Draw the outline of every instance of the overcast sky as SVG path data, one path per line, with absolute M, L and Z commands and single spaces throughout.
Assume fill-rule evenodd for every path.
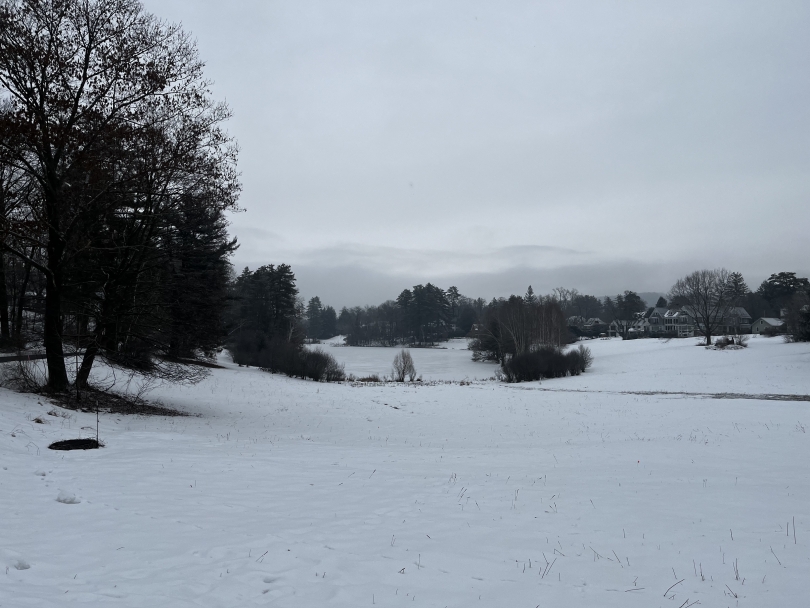
M 239 142 L 245 212 L 232 217 L 232 231 L 242 244 L 234 259 L 236 268 L 284 262 L 294 267 L 302 297 L 317 296 L 336 307 L 377 303 L 416 283 L 455 284 L 465 295 L 487 297 L 523 293 L 529 283 L 541 294 L 561 285 L 602 296 L 624 290 L 665 292 L 680 275 L 699 268 L 724 266 L 742 272 L 753 289 L 773 271 L 810 271 L 810 2 L 496 2 L 384 1 L 146 0 L 147 9 L 165 19 L 182 23 L 196 38 L 217 98 L 227 101 L 235 114 L 227 127 Z

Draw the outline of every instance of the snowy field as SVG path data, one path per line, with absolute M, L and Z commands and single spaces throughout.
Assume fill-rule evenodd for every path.
M 810 395 L 810 346 L 754 337 L 745 351 L 711 351 L 694 346 L 696 340 L 590 341 L 595 366 L 583 376 L 513 386 L 495 383 L 367 386 L 329 385 L 295 380 L 229 365 L 195 387 L 158 389 L 152 397 L 197 416 L 183 418 L 101 417 L 102 450 L 60 453 L 46 449 L 51 441 L 90 434 L 96 415 L 48 416 L 51 406 L 35 396 L 0 391 L 0 607 L 88 605 L 138 607 L 235 606 L 319 607 L 323 606 L 662 607 L 710 606 L 799 607 L 810 605 L 810 401 L 773 395 Z M 458 358 L 456 379 L 470 377 L 470 362 Z M 442 380 L 454 375 L 450 350 L 446 354 Z M 386 371 L 395 350 L 387 349 L 385 359 Z M 345 358 L 347 371 L 361 362 Z

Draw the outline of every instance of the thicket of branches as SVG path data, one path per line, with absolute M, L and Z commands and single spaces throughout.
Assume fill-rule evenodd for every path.
M 337 331 L 346 337 L 346 344 L 353 346 L 367 346 L 372 345 L 387 346 L 406 345 L 425 346 L 446 340 L 451 337 L 467 335 L 486 304 L 482 299 L 474 300 L 461 295 L 456 287 L 452 286 L 447 291 L 428 283 L 403 290 L 396 300 L 389 300 L 380 305 L 341 309 L 337 322 Z
M 538 298 L 529 290 L 524 297 L 513 295 L 506 299 L 494 299 L 485 308 L 475 336 L 470 345 L 476 359 L 498 361 L 503 365 L 510 356 L 523 355 L 542 345 L 557 347 L 570 343 L 574 339 L 569 331 L 565 315 L 558 301 L 552 296 Z
M 226 105 L 213 101 L 193 39 L 177 25 L 162 22 L 133 0 L 1 0 L 0 5 L 0 247 L 14 276 L 11 308 L 8 289 L 0 291 L 6 301 L 0 325 L 3 338 L 22 340 L 22 312 L 33 287 L 41 320 L 31 324 L 32 336 L 45 346 L 49 389 L 64 390 L 69 382 L 64 356 L 66 343 L 84 352 L 75 384 L 83 386 L 97 357 L 101 356 L 112 363 L 171 380 L 190 378 L 176 362 L 212 356 L 224 337 L 222 317 L 228 290 L 229 258 L 237 244 L 227 236 L 225 213 L 236 208 L 239 191 L 235 144 L 220 125 L 230 116 Z

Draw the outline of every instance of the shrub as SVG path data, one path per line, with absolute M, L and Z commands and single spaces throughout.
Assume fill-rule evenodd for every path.
M 731 346 L 744 348 L 748 346 L 748 342 L 749 336 L 745 334 L 741 334 L 736 336 L 723 336 L 716 339 L 714 346 L 718 349 L 724 349 Z
M 325 382 L 338 382 L 346 380 L 345 368 L 343 364 L 339 364 L 332 354 L 327 354 L 328 360 L 324 378 Z
M 565 355 L 567 366 L 567 370 L 569 374 L 573 376 L 578 375 L 583 371 L 582 368 L 583 364 L 581 358 L 581 356 L 578 350 L 572 350 L 564 354 Z
M 733 340 L 725 336 L 715 339 L 714 346 L 719 349 L 723 349 L 732 344 L 733 344 Z
M 406 375 L 411 383 L 416 377 L 416 372 L 412 357 L 408 349 L 402 349 L 395 357 L 392 369 L 392 378 L 398 382 L 405 382 Z
M 332 355 L 319 349 L 309 350 L 294 342 L 289 342 L 277 336 L 269 338 L 259 332 L 242 332 L 238 337 L 232 350 L 233 362 L 242 365 L 253 365 L 274 373 L 283 373 L 290 377 L 330 382 L 343 381 L 346 377 L 343 365 L 339 364 Z
M 592 365 L 593 357 L 589 348 L 582 346 L 565 353 L 559 348 L 552 346 L 543 346 L 535 350 L 510 357 L 502 366 L 503 379 L 508 382 L 536 381 L 545 378 L 552 378 L 563 377 L 567 375 L 579 375 Z
M 33 361 L 25 359 L 4 364 L 0 368 L 0 386 L 7 387 L 22 392 L 40 393 L 47 384 L 47 374 L 44 366 L 37 361 Z
M 734 337 L 734 343 L 738 346 L 744 347 L 744 348 L 748 346 L 749 336 L 748 334 L 740 334 Z
M 578 349 L 581 359 L 582 366 L 581 371 L 584 372 L 592 366 L 593 360 L 593 356 L 591 352 L 590 348 L 580 345 Z

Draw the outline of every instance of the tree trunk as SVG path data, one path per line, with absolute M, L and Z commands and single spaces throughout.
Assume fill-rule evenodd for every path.
M 95 338 L 86 348 L 76 380 L 76 389 L 83 389 L 87 388 L 87 382 L 96 356 L 98 352 L 98 342 Z
M 61 298 L 62 278 L 61 261 L 64 250 L 58 235 L 55 230 L 51 229 L 49 242 L 47 247 L 49 272 L 46 277 L 47 282 L 45 302 L 44 327 L 44 342 L 48 373 L 48 387 L 55 391 L 64 391 L 68 386 L 68 380 L 64 357 L 62 337 Z

